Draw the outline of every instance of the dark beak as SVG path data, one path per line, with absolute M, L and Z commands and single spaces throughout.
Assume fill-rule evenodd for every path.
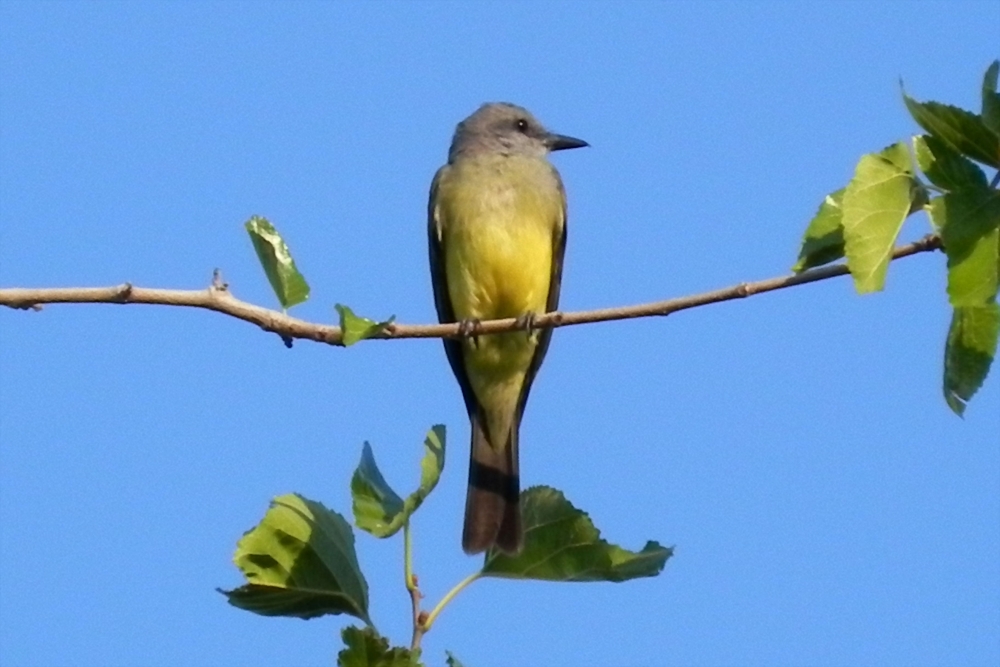
M 573 137 L 556 134 L 549 134 L 546 138 L 545 142 L 550 151 L 554 151 L 579 148 L 590 146 L 587 142 Z

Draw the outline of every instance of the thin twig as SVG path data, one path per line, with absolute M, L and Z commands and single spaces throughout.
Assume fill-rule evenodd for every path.
M 419 649 L 424 630 L 423 625 L 423 618 L 424 614 L 421 609 L 420 602 L 423 596 L 420 591 L 417 577 L 412 571 L 412 539 L 408 519 L 403 525 L 404 543 L 404 574 L 405 586 L 410 596 L 412 611 L 412 621 L 411 650 Z
M 217 280 L 206 290 L 179 290 L 140 288 L 127 283 L 114 287 L 90 288 L 0 288 L 0 305 L 14 308 L 39 310 L 42 304 L 57 303 L 89 303 L 144 304 L 192 307 L 215 311 L 255 324 L 266 331 L 276 333 L 287 341 L 294 339 L 309 340 L 341 346 L 341 329 L 337 326 L 312 323 L 239 300 L 230 293 L 227 286 Z M 835 264 L 806 271 L 799 274 L 743 283 L 730 287 L 694 295 L 650 303 L 577 312 L 552 312 L 537 316 L 532 323 L 533 328 L 558 327 L 588 323 L 666 315 L 686 309 L 738 299 L 849 274 L 846 264 Z M 374 339 L 461 337 L 459 324 L 409 325 L 392 323 Z M 919 240 L 896 248 L 891 256 L 894 260 L 942 248 L 940 238 L 935 235 L 929 235 Z M 475 335 L 514 331 L 524 327 L 516 318 L 482 321 L 475 328 Z
M 422 619 L 422 626 L 423 632 L 429 631 L 437 618 L 446 606 L 463 590 L 472 583 L 485 575 L 481 570 L 471 574 L 453 587 L 434 608 L 433 610 Z

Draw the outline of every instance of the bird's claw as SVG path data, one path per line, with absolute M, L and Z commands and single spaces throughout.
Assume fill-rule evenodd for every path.
M 459 334 L 463 337 L 469 339 L 474 346 L 478 347 L 478 333 L 481 326 L 481 321 L 477 318 L 470 318 L 459 321 Z
M 535 312 L 527 311 L 516 319 L 516 324 L 518 328 L 525 330 L 525 331 L 530 338 L 536 332 L 535 323 L 537 316 Z

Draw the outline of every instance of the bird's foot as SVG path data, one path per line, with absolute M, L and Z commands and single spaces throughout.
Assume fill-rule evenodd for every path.
M 481 327 L 481 321 L 477 318 L 470 318 L 459 321 L 459 333 L 461 336 L 470 340 L 473 346 L 478 347 L 478 334 Z
M 535 312 L 528 311 L 517 318 L 516 323 L 518 328 L 525 330 L 529 338 L 534 336 L 537 332 L 535 328 L 535 323 L 537 316 Z

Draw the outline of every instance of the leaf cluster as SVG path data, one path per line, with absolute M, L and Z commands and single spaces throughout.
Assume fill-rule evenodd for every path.
M 369 614 L 368 586 L 354 548 L 354 532 L 345 518 L 321 504 L 293 493 L 275 498 L 262 520 L 239 540 L 234 560 L 247 582 L 236 589 L 222 592 L 233 606 L 262 615 L 309 619 L 327 615 L 347 614 L 364 622 L 365 628 L 348 627 L 341 634 L 346 647 L 338 654 L 338 665 L 416 666 L 420 663 L 419 638 L 429 630 L 445 606 L 468 585 L 481 577 L 572 582 L 620 582 L 659 575 L 674 551 L 651 541 L 636 553 L 605 541 L 587 514 L 573 506 L 560 491 L 542 486 L 527 489 L 520 494 L 526 545 L 518 556 L 507 556 L 494 549 L 486 553 L 479 569 L 460 582 L 429 612 L 415 609 L 420 597 L 412 571 L 410 552 L 410 519 L 436 486 L 445 463 L 446 429 L 440 425 L 432 427 L 424 440 L 418 487 L 403 499 L 386 481 L 377 466 L 371 446 L 366 442 L 351 482 L 354 525 L 377 538 L 389 538 L 403 530 L 405 584 L 415 602 L 414 640 L 409 647 L 393 646 L 379 634 Z M 458 660 L 449 655 L 447 664 L 458 665 Z
M 1000 62 L 994 61 L 984 74 L 980 114 L 933 101 L 920 102 L 903 93 L 903 102 L 924 133 L 913 137 L 910 142 L 900 142 L 861 158 L 848 185 L 826 196 L 807 229 L 794 271 L 801 272 L 845 257 L 857 291 L 863 294 L 883 289 L 893 248 L 908 216 L 923 210 L 941 239 L 947 258 L 947 295 L 953 311 L 944 352 L 943 393 L 948 406 L 959 416 L 986 379 L 996 352 L 1000 323 L 997 295 L 1000 284 L 1000 192 L 997 188 L 1000 165 L 1000 96 L 996 90 Z M 995 171 L 989 182 L 983 167 Z

